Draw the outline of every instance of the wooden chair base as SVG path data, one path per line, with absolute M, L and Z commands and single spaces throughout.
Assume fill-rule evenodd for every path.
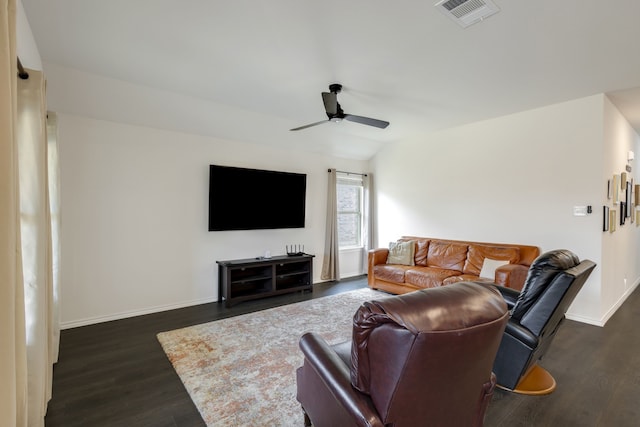
M 497 384 L 498 388 L 520 394 L 527 395 L 545 395 L 550 394 L 556 389 L 556 381 L 548 371 L 536 364 L 534 364 L 532 368 L 525 374 L 513 390 L 508 389 Z

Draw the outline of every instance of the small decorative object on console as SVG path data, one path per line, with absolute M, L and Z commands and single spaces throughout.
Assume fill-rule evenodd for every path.
M 294 245 L 286 245 L 286 252 L 288 256 L 298 256 L 303 255 L 305 254 L 304 249 L 304 245 L 301 245 L 298 244 Z

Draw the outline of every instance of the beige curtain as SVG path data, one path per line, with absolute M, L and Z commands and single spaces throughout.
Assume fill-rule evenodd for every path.
M 54 318 L 56 311 L 53 272 L 53 251 L 50 202 L 49 193 L 49 167 L 45 97 L 45 81 L 42 72 L 29 70 L 29 79 L 18 79 L 18 109 L 16 133 L 18 143 L 21 238 L 25 307 L 25 317 L 27 357 L 28 409 L 28 427 L 44 425 L 47 404 L 51 397 L 52 365 L 57 359 L 57 323 Z
M 27 366 L 24 303 L 22 276 L 19 201 L 18 150 L 16 136 L 17 110 L 16 44 L 16 5 L 15 0 L 0 0 L 0 237 L 0 349 L 0 425 L 22 427 L 27 426 Z
M 339 265 L 339 249 L 337 215 L 337 173 L 335 169 L 329 169 L 327 201 L 327 212 L 325 236 L 325 244 L 322 271 L 321 272 L 321 279 L 326 280 L 340 280 Z
M 15 0 L 0 0 L 0 126 L 0 327 L 0 426 L 22 427 L 43 426 L 47 404 L 51 396 L 53 364 L 57 358 L 59 334 L 57 300 L 59 246 L 57 242 L 57 232 L 53 232 L 52 219 L 56 225 L 59 214 L 57 191 L 57 161 L 56 138 L 47 143 L 47 133 L 44 78 L 41 72 L 28 70 L 30 76 L 28 80 L 17 79 L 15 40 Z M 56 196 L 49 198 L 50 185 Z M 54 156 L 48 148 L 48 144 L 52 144 Z M 49 179 L 49 172 L 53 172 L 53 180 Z

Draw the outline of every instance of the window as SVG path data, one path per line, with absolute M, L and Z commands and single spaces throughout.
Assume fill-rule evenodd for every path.
M 349 248 L 362 247 L 363 207 L 363 184 L 361 175 L 354 176 L 347 174 L 337 174 L 337 203 L 338 225 L 338 239 L 340 249 Z

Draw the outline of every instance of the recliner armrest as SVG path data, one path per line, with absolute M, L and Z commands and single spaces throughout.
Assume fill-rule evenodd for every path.
M 499 285 L 493 284 L 493 285 L 501 294 L 507 305 L 509 310 L 510 310 L 514 307 L 520 292 L 513 289 L 504 287 Z
M 513 320 L 508 320 L 505 330 L 505 334 L 507 334 L 513 337 L 531 349 L 537 348 L 538 344 L 539 338 L 525 327 Z
M 350 367 L 345 364 L 339 356 L 326 342 L 323 338 L 312 332 L 307 332 L 300 338 L 299 345 L 305 357 L 305 362 L 315 370 L 335 399 L 352 417 L 356 425 L 385 427 L 379 421 L 378 415 L 369 397 L 352 387 L 350 379 Z

